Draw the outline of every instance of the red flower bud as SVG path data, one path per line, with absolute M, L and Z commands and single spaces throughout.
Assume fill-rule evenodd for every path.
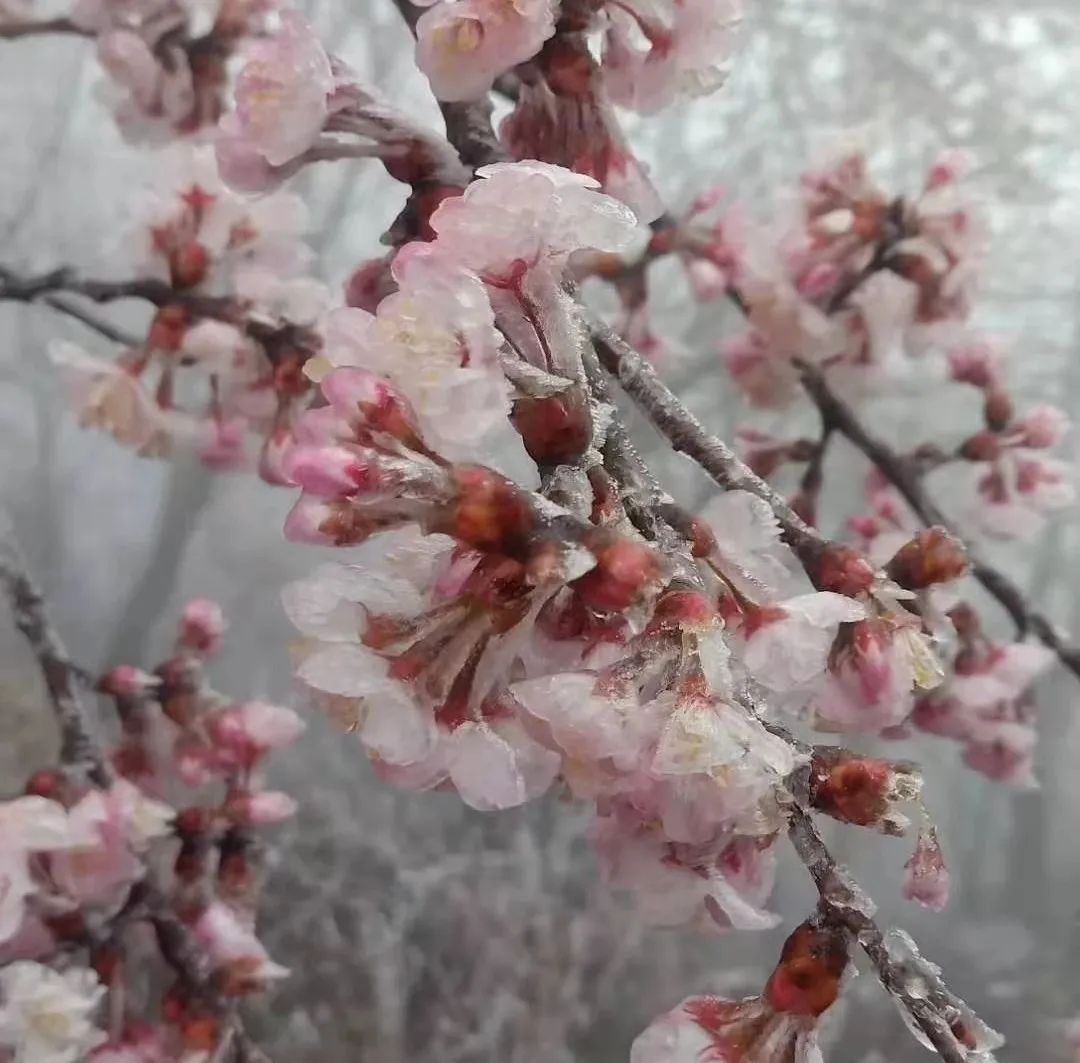
M 896 553 L 885 568 L 888 576 L 903 587 L 913 590 L 920 590 L 938 584 L 950 582 L 964 575 L 969 570 L 969 563 L 964 545 L 950 533 L 941 527 L 931 527 L 919 533 Z
M 1000 431 L 1009 425 L 1013 415 L 1013 404 L 1008 394 L 1000 389 L 994 389 L 987 392 L 984 407 L 984 417 L 987 428 L 993 432 Z
M 875 570 L 869 561 L 858 551 L 853 548 L 837 543 L 828 543 L 808 569 L 808 573 L 817 588 L 822 591 L 830 591 L 852 597 L 868 591 L 874 583 Z
M 511 419 L 529 454 L 538 465 L 549 466 L 571 463 L 583 454 L 589 445 L 592 434 L 592 423 L 588 404 L 579 388 L 574 387 L 560 394 L 544 398 L 521 398 L 514 402 Z
M 767 984 L 764 993 L 765 1000 L 778 1012 L 816 1017 L 828 1009 L 838 997 L 842 978 L 849 961 L 849 949 L 846 934 L 838 928 L 826 925 L 818 926 L 807 922 L 800 925 L 785 942 L 779 962 Z
M 877 758 L 859 756 L 835 749 L 817 749 L 812 759 L 809 784 L 811 805 L 818 810 L 842 822 L 881 829 L 889 833 L 900 833 L 907 822 L 893 813 L 893 808 L 898 802 L 915 799 L 921 788 L 921 779 L 910 767 Z
M 998 437 L 992 431 L 983 431 L 971 437 L 964 442 L 961 448 L 962 456 L 969 461 L 976 462 L 993 461 L 1000 455 L 1001 447 Z

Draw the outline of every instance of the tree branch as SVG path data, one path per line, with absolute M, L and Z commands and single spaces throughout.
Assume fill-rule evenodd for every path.
M 108 786 L 112 777 L 111 769 L 104 757 L 94 729 L 78 694 L 78 670 L 71 660 L 58 634 L 49 622 L 43 596 L 28 572 L 9 526 L 5 540 L 0 547 L 0 577 L 10 600 L 15 625 L 29 644 L 38 661 L 60 729 L 62 762 L 67 767 L 83 771 L 97 786 Z
M 846 438 L 869 459 L 898 491 L 925 525 L 939 525 L 958 537 L 963 538 L 929 496 L 914 466 L 866 428 L 853 410 L 836 394 L 821 371 L 805 363 L 799 363 L 803 385 L 820 412 L 824 422 Z M 1080 648 L 1062 635 L 1047 618 L 1030 605 L 1022 592 L 1011 579 L 984 559 L 968 545 L 967 549 L 974 577 L 1005 610 L 1013 620 L 1021 634 L 1033 632 L 1075 677 L 1080 678 Z
M 70 35 L 88 37 L 96 36 L 93 32 L 76 24 L 73 20 L 66 18 L 55 18 L 55 19 L 0 23 L 0 39 L 13 40 L 31 36 L 54 35 Z

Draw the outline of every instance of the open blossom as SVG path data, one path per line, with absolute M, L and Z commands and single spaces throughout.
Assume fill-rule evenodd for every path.
M 606 3 L 604 11 L 606 17 L 603 62 L 606 86 L 615 102 L 650 115 L 669 105 L 680 95 L 702 96 L 717 89 L 726 77 L 738 27 L 742 18 L 742 0 L 632 0 Z
M 106 1040 L 106 1034 L 95 1025 L 94 1018 L 105 990 L 92 970 L 78 967 L 59 973 L 41 964 L 28 961 L 16 961 L 0 970 L 0 1044 L 10 1049 L 15 1063 L 79 1063 L 93 1049 Z
M 1044 647 L 1030 643 L 996 644 L 976 633 L 975 637 L 965 629 L 962 646 L 954 665 L 954 673 L 942 687 L 917 701 L 912 720 L 919 729 L 957 740 L 963 747 L 963 759 L 969 767 L 989 777 L 1023 789 L 1036 786 L 1033 764 L 1037 741 L 1032 687 L 1040 674 L 1053 662 L 1053 653 Z
M 50 358 L 62 373 L 69 400 L 77 415 L 80 426 L 98 428 L 108 432 L 116 441 L 140 454 L 155 456 L 167 450 L 171 438 L 183 421 L 163 410 L 143 387 L 138 376 L 122 364 L 97 357 L 68 341 L 55 341 L 50 347 Z
M 849 964 L 847 939 L 844 931 L 808 922 L 799 926 L 785 942 L 780 961 L 760 996 L 732 1002 L 715 996 L 690 997 L 657 1021 L 636 1039 L 631 1050 L 630 1063 L 702 1063 L 707 1060 L 721 1063 L 808 1063 L 822 1059 L 817 1044 L 817 1026 L 821 1016 L 838 998 Z
M 26 900 L 38 890 L 38 884 L 31 872 L 30 859 L 33 854 L 45 852 L 55 853 L 66 848 L 86 844 L 92 840 L 90 833 L 80 824 L 73 824 L 64 807 L 56 801 L 36 796 L 25 796 L 0 804 L 0 943 L 7 941 L 18 932 L 24 917 Z
M 281 26 L 275 35 L 251 45 L 248 60 L 236 81 L 236 116 L 232 128 L 271 166 L 280 166 L 300 155 L 313 144 L 321 132 L 329 112 L 328 100 L 334 89 L 334 75 L 330 61 L 312 29 L 296 11 L 284 11 L 281 16 Z
M 637 223 L 628 208 L 597 191 L 598 181 L 555 165 L 529 160 L 516 163 L 498 163 L 479 168 L 476 181 L 461 196 L 444 201 L 431 218 L 431 228 L 438 234 L 437 246 L 492 286 L 516 284 L 532 269 L 542 267 L 555 271 L 563 268 L 572 252 L 587 249 L 615 252 L 626 251 L 633 239 Z
M 506 384 L 497 356 L 504 341 L 494 327 L 494 315 L 480 279 L 425 245 L 408 245 L 395 259 L 392 270 L 399 289 L 381 301 L 374 315 L 351 307 L 332 312 L 326 324 L 323 358 L 332 366 L 357 366 L 385 376 L 408 398 L 427 440 L 446 457 L 461 460 L 485 456 L 480 449 L 493 433 L 506 426 L 509 409 Z
M 223 980 L 226 993 L 231 996 L 241 995 L 264 986 L 266 982 L 288 976 L 288 969 L 273 961 L 250 927 L 246 925 L 230 907 L 219 901 L 213 901 L 207 906 L 194 923 L 193 932 L 196 939 L 206 950 L 213 966 Z
M 554 32 L 557 7 L 555 0 L 414 0 L 418 5 L 430 7 L 417 21 L 417 64 L 428 77 L 434 94 L 441 100 L 456 101 L 475 99 L 487 92 L 500 74 L 533 57 Z

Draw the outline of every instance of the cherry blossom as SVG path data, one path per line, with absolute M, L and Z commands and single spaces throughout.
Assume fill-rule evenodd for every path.
M 450 101 L 475 99 L 487 92 L 500 74 L 534 56 L 555 30 L 556 4 L 553 0 L 417 0 L 418 5 L 429 7 L 416 24 L 416 63 L 429 79 L 434 94 L 440 99 Z
M 647 0 L 633 0 L 607 3 L 604 9 L 606 18 L 603 61 L 606 87 L 616 102 L 651 115 L 669 105 L 680 95 L 698 96 L 715 91 L 725 79 L 742 13 L 742 0 L 662 0 L 658 4 Z
M 14 1059 L 22 1063 L 76 1063 L 107 1038 L 94 1022 L 94 1016 L 104 991 L 93 971 L 74 966 L 61 974 L 36 962 L 16 961 L 0 969 L 0 1043 L 12 1050 Z
M 247 61 L 236 82 L 236 129 L 271 166 L 281 166 L 304 152 L 318 137 L 328 116 L 328 100 L 334 89 L 334 75 L 330 61 L 311 28 L 297 12 L 284 11 L 278 32 L 267 40 L 258 42 L 249 49 Z

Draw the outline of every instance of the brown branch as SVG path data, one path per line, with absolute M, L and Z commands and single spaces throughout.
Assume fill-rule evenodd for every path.
M 43 596 L 28 572 L 10 528 L 0 551 L 0 577 L 10 600 L 14 622 L 37 658 L 60 729 L 62 763 L 67 767 L 84 772 L 98 786 L 108 786 L 112 777 L 111 770 L 103 754 L 92 724 L 78 693 L 79 670 L 71 660 L 58 634 L 49 622 Z
M 820 412 L 824 422 L 853 443 L 901 494 L 920 520 L 927 526 L 938 525 L 963 539 L 930 497 L 920 478 L 917 467 L 904 458 L 866 428 L 854 411 L 833 390 L 822 372 L 804 363 L 800 367 L 803 385 Z M 1046 617 L 1034 609 L 1013 581 L 968 546 L 973 575 L 988 592 L 1006 610 L 1022 635 L 1030 631 L 1055 653 L 1063 665 L 1080 679 L 1080 648 L 1062 635 Z
M 14 40 L 32 36 L 55 35 L 70 35 L 88 37 L 96 36 L 93 31 L 82 27 L 69 18 L 54 18 L 56 19 L 0 23 L 0 39 Z
M 675 450 L 690 457 L 720 486 L 727 490 L 745 490 L 768 503 L 779 523 L 785 539 L 801 558 L 816 557 L 830 544 L 801 518 L 783 497 L 745 465 L 724 441 L 708 432 L 702 424 L 667 386 L 646 359 L 609 326 L 590 315 L 588 320 L 601 363 L 617 380 L 654 426 L 669 442 Z
M 110 341 L 126 347 L 136 347 L 142 342 L 136 335 L 114 325 L 103 318 L 75 304 L 63 296 L 50 294 L 42 297 L 41 302 L 81 323 Z

